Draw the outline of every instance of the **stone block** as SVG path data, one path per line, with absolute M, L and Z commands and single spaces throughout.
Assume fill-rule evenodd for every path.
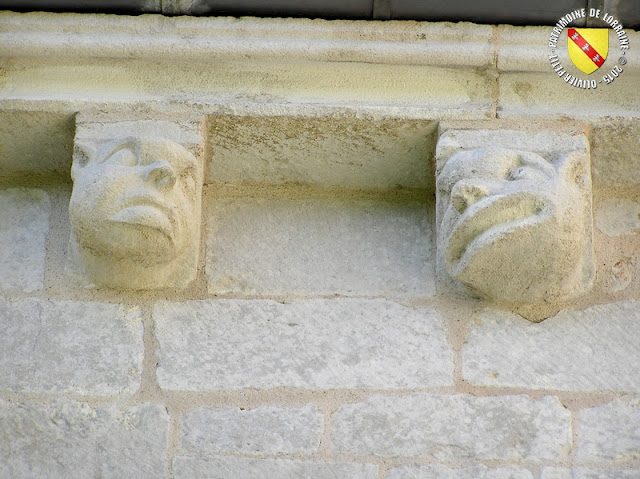
M 138 308 L 127 309 L 118 305 L 88 302 L 46 301 L 35 299 L 26 299 L 13 302 L 0 298 L 0 323 L 3 333 L 0 337 L 0 390 L 41 393 L 66 393 L 97 396 L 119 394 L 133 394 L 139 387 L 143 356 L 143 329 Z
M 638 460 L 640 456 L 640 396 L 617 398 L 605 405 L 582 410 L 578 414 L 578 423 L 576 431 L 577 443 L 576 459 L 583 463 L 614 462 L 624 462 Z M 629 335 L 630 338 L 635 336 Z
M 573 469 L 550 467 L 546 467 L 542 469 L 541 479 L 640 479 L 640 470 L 631 470 L 615 469 L 607 470 L 578 467 Z
M 163 406 L 147 403 L 136 406 L 122 407 L 111 405 L 91 406 L 86 403 L 60 399 L 50 404 L 19 403 L 0 400 L 0 477 L 15 479 L 47 478 L 52 479 L 121 478 L 125 477 L 151 479 L 167 477 L 166 450 L 168 416 Z
M 462 369 L 464 379 L 474 385 L 539 389 L 594 391 L 640 391 L 640 371 L 636 366 L 640 358 L 640 351 L 636 338 L 640 336 L 640 304 L 634 300 L 615 303 L 591 307 L 584 310 L 566 310 L 540 324 L 531 324 L 517 316 L 501 312 L 486 312 L 477 316 L 467 342 L 462 351 Z
M 637 166 L 638 151 L 637 144 L 633 139 L 640 137 L 640 119 L 615 119 L 594 123 L 591 134 L 592 175 L 594 187 L 610 188 L 621 187 L 637 187 L 640 183 L 640 170 Z
M 177 303 L 160 302 L 154 308 L 155 332 L 159 344 L 157 376 L 163 389 L 195 391 L 250 388 L 271 389 L 282 387 L 309 389 L 334 389 L 345 388 L 390 389 L 452 385 L 453 361 L 442 318 L 432 310 L 407 308 L 386 300 L 318 299 L 281 304 L 264 300 L 214 300 Z
M 210 408 L 204 407 L 188 412 L 184 418 L 184 436 L 182 440 L 182 449 L 193 452 L 212 452 L 254 454 L 311 454 L 317 450 L 322 432 L 324 417 L 315 406 L 308 405 L 298 409 L 274 406 L 263 406 L 248 410 L 230 407 L 222 408 Z
M 0 110 L 0 177 L 6 177 L 30 174 L 68 174 L 71 162 L 70 152 L 73 148 L 74 126 L 74 110 L 67 112 L 41 111 L 20 111 L 20 109 L 9 108 Z M 26 102 L 19 102 L 20 106 L 24 107 Z M 3 69 L 3 77 L 7 70 Z
M 412 467 L 408 466 L 392 469 L 389 474 L 388 479 L 431 479 L 435 478 L 440 479 L 535 479 L 530 470 L 513 467 L 505 467 L 489 468 L 483 465 L 478 465 L 460 469 L 453 469 L 439 465 L 430 465 L 426 466 Z
M 379 200 L 357 199 L 303 199 L 221 198 L 211 202 L 209 207 L 206 272 L 209 282 L 209 292 L 215 294 L 276 295 L 328 295 L 406 297 L 429 297 L 435 294 L 432 252 L 431 215 L 425 201 L 409 200 L 400 204 Z
M 591 180 L 587 138 L 583 135 L 561 135 L 550 132 L 533 132 L 502 130 L 449 130 L 442 135 L 438 143 L 436 156 L 437 184 L 437 271 L 443 288 L 460 289 L 460 283 L 464 284 L 473 294 L 511 305 L 559 303 L 580 296 L 590 289 L 595 273 L 593 258 Z
M 213 116 L 209 118 L 209 137 L 207 183 L 305 183 L 317 185 L 362 188 L 391 188 L 399 186 L 411 188 L 432 188 L 433 166 L 431 160 L 436 142 L 436 122 L 421 120 L 382 120 L 325 117 L 315 118 L 235 116 Z
M 416 394 L 405 397 L 373 396 L 363 402 L 343 406 L 332 415 L 331 450 L 336 453 L 357 456 L 412 457 L 428 455 L 439 461 L 472 460 L 505 460 L 556 461 L 566 457 L 571 446 L 570 414 L 555 397 L 544 397 L 535 401 L 523 396 L 477 397 L 469 395 L 439 395 Z
M 640 203 L 627 199 L 617 199 L 611 198 L 603 201 L 595 215 L 595 224 L 598 229 L 609 237 L 616 237 L 633 233 L 638 233 L 640 230 Z
M 84 284 L 103 287 L 140 290 L 186 287 L 196 277 L 200 243 L 201 201 L 203 178 L 203 168 L 200 160 L 179 141 L 183 141 L 194 150 L 199 150 L 197 125 L 146 121 L 135 122 L 126 121 L 121 123 L 79 123 L 75 141 L 74 158 L 71 173 L 74 183 L 69 209 L 72 232 L 70 243 L 70 269 Z
M 519 119 L 532 116 L 554 119 L 572 118 L 583 119 L 598 117 L 614 117 L 624 119 L 637 119 L 640 115 L 636 106 L 640 103 L 640 92 L 637 88 L 637 73 L 632 71 L 624 72 L 609 85 L 599 84 L 596 91 L 573 87 L 557 76 L 549 65 L 549 71 L 533 72 L 503 72 L 498 79 L 500 94 L 498 101 L 499 116 L 506 119 Z M 589 100 L 593 98 L 592 93 L 597 95 L 597 101 Z M 597 80 L 610 70 L 601 73 Z M 563 61 L 562 65 L 566 67 L 569 63 Z
M 48 195 L 43 190 L 20 188 L 12 188 L 0 191 L 0 248 L 0 290 L 13 290 L 30 292 L 42 289 L 44 280 L 46 249 L 46 241 L 49 230 L 50 202 Z
M 215 479 L 231 478 L 254 479 L 276 478 L 281 479 L 333 479 L 338 478 L 361 479 L 378 479 L 378 466 L 371 464 L 361 464 L 337 462 L 306 461 L 278 459 L 262 459 L 240 458 L 229 456 L 203 458 L 191 457 L 176 457 L 173 462 L 174 479 Z

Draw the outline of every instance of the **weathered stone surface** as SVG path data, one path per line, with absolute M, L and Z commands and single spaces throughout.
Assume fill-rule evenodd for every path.
M 446 130 L 439 138 L 436 150 L 437 158 L 447 159 L 461 151 L 482 148 L 496 145 L 505 148 L 512 148 L 537 153 L 549 161 L 573 151 L 589 151 L 589 144 L 585 135 L 574 135 L 546 130 L 534 131 L 502 130 L 476 129 L 468 130 Z
M 88 302 L 54 301 L 27 299 L 13 302 L 0 298 L 0 328 L 3 332 L 0 336 L 0 389 L 15 391 L 104 395 L 135 392 L 140 382 L 143 354 L 143 329 L 137 308 L 126 309 L 117 305 Z
M 432 188 L 433 164 L 425 160 L 432 156 L 435 146 L 436 122 L 421 120 L 380 120 L 349 118 L 311 118 L 232 116 L 210 116 L 208 183 L 231 183 L 254 182 L 275 184 L 295 182 L 328 186 L 344 186 L 362 188 L 390 188 L 398 186 L 427 189 Z
M 640 479 L 640 470 L 623 470 L 619 469 L 609 470 L 601 470 L 577 467 L 573 469 L 563 468 L 548 467 L 542 469 L 541 479 Z
M 637 158 L 638 154 L 637 145 L 634 141 L 624 140 L 630 138 L 638 138 L 640 134 L 640 119 L 617 119 L 594 123 L 591 135 L 592 176 L 594 186 L 605 187 L 632 187 L 640 184 L 640 170 L 637 166 Z M 640 41 L 640 31 L 636 35 Z M 634 49 L 640 54 L 640 49 Z
M 0 110 L 0 176 L 24 175 L 26 173 L 44 174 L 48 173 L 67 174 L 71 163 L 69 153 L 73 147 L 74 125 L 74 109 L 64 112 L 46 111 L 46 108 L 33 111 L 23 111 L 19 109 L 8 108 Z
M 577 460 L 590 463 L 617 461 L 628 461 L 640 459 L 640 396 L 635 397 L 617 398 L 605 405 L 583 410 L 578 413 L 578 425 L 576 430 L 577 442 Z M 637 367 L 637 361 L 631 360 Z M 630 334 L 629 338 L 636 337 Z
M 356 200 L 348 199 L 217 199 L 210 205 L 206 269 L 211 293 L 330 295 L 401 296 L 432 296 L 435 292 L 432 256 L 431 224 L 430 215 L 425 203 L 396 204 L 372 200 Z
M 184 418 L 184 435 L 181 446 L 188 451 L 203 452 L 231 452 L 253 454 L 276 454 L 280 453 L 301 454 L 311 454 L 318 449 L 323 427 L 323 416 L 315 406 L 308 405 L 298 409 L 274 406 L 263 406 L 250 410 L 229 407 L 216 409 L 203 407 L 187 413 Z
M 237 300 L 195 301 L 180 303 L 160 302 L 154 309 L 155 333 L 159 343 L 158 379 L 162 388 L 177 390 L 204 390 L 293 387 L 309 389 L 352 388 L 382 388 L 387 389 L 452 385 L 452 353 L 446 339 L 442 318 L 429 309 L 413 310 L 385 300 L 334 299 L 298 301 L 286 304 L 260 300 Z
M 269 478 L 288 479 L 333 479 L 338 478 L 361 479 L 378 479 L 378 467 L 371 464 L 358 464 L 338 462 L 305 461 L 277 459 L 254 459 L 225 456 L 223 457 L 197 458 L 191 457 L 176 457 L 173 462 L 174 479 L 201 479 L 224 478 L 261 479 Z
M 84 144 L 76 142 L 71 173 L 74 185 L 69 207 L 69 216 L 72 228 L 70 255 L 73 269 L 89 284 L 121 289 L 158 289 L 185 286 L 196 277 L 200 240 L 201 200 L 203 169 L 199 160 L 181 144 L 164 138 L 123 136 L 105 144 Z
M 585 101 L 585 96 L 589 90 L 568 86 L 566 82 L 554 74 L 550 65 L 548 71 L 534 72 L 513 72 L 501 73 L 498 80 L 500 92 L 498 103 L 498 109 L 502 118 L 519 119 L 528 116 L 537 116 L 560 119 L 568 116 L 572 118 L 587 118 L 614 116 L 627 119 L 636 119 L 640 116 L 636 106 L 640 101 L 640 91 L 635 87 L 637 83 L 637 73 L 626 71 L 610 85 L 597 85 L 597 101 Z M 601 73 L 597 80 L 612 70 Z M 568 66 L 570 62 L 561 61 L 564 66 Z
M 640 205 L 638 202 L 626 199 L 606 199 L 600 206 L 596 212 L 595 217 L 595 224 L 597 228 L 609 237 L 615 237 L 626 234 L 640 231 Z
M 489 468 L 483 465 L 477 465 L 472 467 L 460 469 L 453 469 L 439 465 L 426 465 L 428 466 L 412 467 L 408 466 L 392 469 L 389 474 L 388 479 L 431 479 L 435 478 L 440 479 L 535 479 L 530 471 L 525 469 L 511 467 Z
M 121 478 L 125 477 L 151 479 L 166 477 L 166 464 L 165 457 L 168 416 L 163 406 L 148 403 L 130 407 L 118 407 L 111 405 L 92 407 L 85 403 L 66 400 L 59 400 L 49 405 L 0 401 L 0 477 L 15 479 L 47 478 L 52 479 Z
M 333 416 L 331 447 L 333 452 L 358 456 L 414 457 L 427 454 L 438 460 L 476 459 L 485 460 L 521 460 L 538 461 L 557 460 L 566 456 L 571 446 L 570 414 L 555 397 L 544 397 L 536 401 L 523 396 L 477 397 L 466 395 L 437 395 L 416 394 L 404 397 L 372 396 L 364 402 L 341 407 Z
M 43 288 L 46 248 L 46 240 L 49 229 L 50 203 L 48 195 L 43 190 L 20 188 L 13 188 L 0 191 L 0 290 L 14 290 L 30 292 Z
M 537 389 L 639 391 L 640 387 L 640 370 L 637 366 L 640 356 L 640 351 L 636 339 L 640 334 L 640 303 L 636 301 L 625 301 L 574 311 L 562 311 L 555 316 L 539 324 L 531 324 L 516 315 L 500 312 L 489 312 L 478 315 L 467 342 L 462 351 L 462 366 L 464 379 L 475 385 L 521 387 Z
M 590 165 L 586 137 L 542 132 L 531 133 L 519 131 L 464 131 L 449 130 L 439 139 L 437 151 L 437 229 L 438 271 L 445 285 L 454 279 L 464 284 L 477 295 L 503 303 L 520 304 L 554 303 L 578 296 L 590 288 L 595 274 L 593 261 Z M 567 149 L 573 143 L 574 150 Z

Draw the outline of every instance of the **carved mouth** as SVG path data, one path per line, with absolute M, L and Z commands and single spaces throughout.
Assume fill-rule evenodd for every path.
M 475 203 L 467 209 L 459 219 L 449 237 L 446 253 L 447 261 L 451 268 L 451 272 L 455 275 L 461 274 L 477 251 L 503 237 L 516 229 L 537 224 L 549 218 L 552 214 L 552 205 L 543 198 L 527 193 L 512 193 L 514 194 L 491 196 Z
M 127 224 L 135 227 L 148 228 L 159 232 L 167 237 L 168 239 L 173 240 L 173 213 L 170 208 L 153 196 L 141 195 L 125 198 L 123 207 L 109 219 L 113 222 Z

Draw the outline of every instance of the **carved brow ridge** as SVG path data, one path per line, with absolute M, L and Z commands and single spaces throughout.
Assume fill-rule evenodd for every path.
M 537 153 L 525 151 L 489 147 L 472 150 L 468 150 L 458 153 L 451 158 L 444 167 L 437 181 L 437 190 L 450 192 L 455 184 L 461 180 L 473 178 L 473 175 L 463 174 L 464 168 L 456 168 L 455 164 L 461 162 L 468 165 L 475 162 L 482 162 L 488 155 L 503 155 L 512 160 L 502 169 L 495 171 L 496 178 L 506 178 L 513 169 L 518 167 L 525 166 L 534 168 L 546 175 L 550 179 L 558 175 L 554 164 L 548 161 Z M 470 160 L 467 158 L 472 155 L 478 155 L 478 159 Z M 458 155 L 465 155 L 461 158 L 453 159 Z M 455 160 L 451 164 L 451 159 Z
M 169 140 L 156 139 L 152 138 L 146 139 L 142 139 L 135 137 L 126 137 L 128 138 L 115 140 L 107 145 L 104 151 L 100 154 L 95 162 L 99 164 L 103 163 L 120 151 L 128 149 L 132 151 L 136 156 L 140 156 L 142 147 L 144 141 L 151 142 L 167 141 Z M 183 152 L 178 152 L 186 164 L 176 172 L 180 173 L 193 170 L 194 174 L 198 169 L 198 163 L 192 158 L 193 156 L 187 149 L 177 143 L 174 144 L 183 149 L 185 154 L 180 154 Z

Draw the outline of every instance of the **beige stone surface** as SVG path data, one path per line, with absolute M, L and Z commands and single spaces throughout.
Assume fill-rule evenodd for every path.
M 640 307 L 637 301 L 623 301 L 616 303 L 591 307 L 583 310 L 566 310 L 539 324 L 531 324 L 518 316 L 499 311 L 491 311 L 475 315 L 472 328 L 462 352 L 462 370 L 464 379 L 474 385 L 572 391 L 638 391 L 640 384 L 640 371 L 636 366 L 640 356 L 640 349 L 637 338 L 640 325 Z
M 318 449 L 323 428 L 324 417 L 315 406 L 307 405 L 301 408 L 291 408 L 275 406 L 263 406 L 248 410 L 230 407 L 222 408 L 210 408 L 202 407 L 187 413 L 183 420 L 184 434 L 181 445 L 185 451 L 205 453 L 211 452 L 222 453 L 267 454 L 312 454 Z
M 609 237 L 615 237 L 627 234 L 640 232 L 640 203 L 627 199 L 612 199 L 604 200 L 595 216 L 595 224 L 598 229 Z
M 388 22 L 375 21 L 369 22 L 296 19 L 274 19 L 219 17 L 200 18 L 188 17 L 90 15 L 38 13 L 28 15 L 3 11 L 0 21 L 2 27 L 0 56 L 9 53 L 22 56 L 54 56 L 116 58 L 138 56 L 153 60 L 178 57 L 190 60 L 211 61 L 232 58 L 246 60 L 289 58 L 298 61 L 331 61 L 420 65 L 435 65 L 483 67 L 491 63 L 492 57 L 489 41 L 494 28 L 486 25 L 394 21 Z M 455 47 L 462 39 L 468 48 L 461 51 Z M 136 33 L 123 42 L 122 35 Z M 46 45 L 45 50 L 38 50 L 42 45 Z
M 444 395 L 415 394 L 403 397 L 372 396 L 363 402 L 343 406 L 332 415 L 331 450 L 336 453 L 354 456 L 415 457 L 426 455 L 440 461 L 473 460 L 507 460 L 556 461 L 566 456 L 571 446 L 570 414 L 555 397 L 546 396 L 536 401 L 524 396 L 477 397 L 470 395 Z
M 49 229 L 51 207 L 49 195 L 44 190 L 27 188 L 9 188 L 0 191 L 0 290 L 32 292 L 43 288 L 46 252 L 46 242 Z
M 252 388 L 264 390 L 287 387 L 305 389 L 395 389 L 453 385 L 453 358 L 445 334 L 443 319 L 431 309 L 411 309 L 387 300 L 331 299 L 296 300 L 287 305 L 263 300 L 218 300 L 158 303 L 154 308 L 155 332 L 159 344 L 157 377 L 161 387 L 168 390 L 201 391 Z
M 640 119 L 609 119 L 606 121 L 594 123 L 591 136 L 592 170 L 594 186 L 606 188 L 621 187 L 637 187 L 640 183 L 640 170 L 637 166 L 638 156 L 638 147 L 637 138 L 640 138 Z
M 412 297 L 432 297 L 435 292 L 431 222 L 432 214 L 424 201 L 414 198 L 399 202 L 390 199 L 342 198 L 329 198 L 214 198 L 209 201 L 207 223 L 207 257 L 206 270 L 209 292 L 214 294 L 271 295 L 305 296 L 318 295 Z
M 542 471 L 541 479 L 640 479 L 640 470 L 622 469 L 617 468 L 608 470 L 604 469 L 581 467 L 577 467 L 573 469 L 564 468 L 545 467 Z
M 29 299 L 10 301 L 0 297 L 0 327 L 4 333 L 0 335 L 0 390 L 35 393 L 63 393 L 100 396 L 108 396 L 116 394 L 133 394 L 140 385 L 143 356 L 142 327 L 139 308 L 126 308 L 118 305 L 90 302 L 49 301 Z
M 72 171 L 74 186 L 69 206 L 69 215 L 72 228 L 71 245 L 71 269 L 87 283 L 103 287 L 138 290 L 183 287 L 195 279 L 198 260 L 203 173 L 200 161 L 182 145 L 164 138 L 124 136 L 98 147 L 77 140 Z
M 640 396 L 628 396 L 615 399 L 605 405 L 582 410 L 578 414 L 576 433 L 578 439 L 576 457 L 580 463 L 630 462 L 640 458 Z
M 378 467 L 372 464 L 325 461 L 246 458 L 227 456 L 205 458 L 191 457 L 176 457 L 173 462 L 174 478 L 179 479 L 238 478 L 247 479 L 264 479 L 268 478 L 291 479 L 307 478 L 312 479 L 333 479 L 339 477 L 355 479 L 378 479 Z
M 49 173 L 64 174 L 68 172 L 70 167 L 74 132 L 74 116 L 73 111 L 65 112 L 51 112 L 38 107 L 31 111 L 25 111 L 20 108 L 0 108 L 0 178 L 28 174 L 45 174 Z M 0 72 L 4 73 L 2 64 L 0 60 Z M 2 90 L 2 82 L 0 78 L 0 90 Z
M 601 85 L 595 90 L 590 91 L 569 86 L 549 68 L 549 72 L 511 72 L 500 74 L 499 81 L 500 96 L 498 102 L 499 117 L 515 119 L 520 117 L 535 116 L 550 118 L 581 118 L 614 117 L 626 119 L 637 119 L 640 115 L 637 105 L 640 104 L 640 92 L 637 88 L 637 74 L 633 72 L 626 72 L 609 85 Z
M 490 468 L 483 465 L 478 465 L 466 468 L 454 469 L 439 465 L 430 465 L 426 466 L 405 466 L 391 470 L 387 479 L 429 479 L 433 478 L 444 479 L 535 479 L 530 470 L 513 467 L 503 468 L 505 467 Z
M 337 186 L 359 188 L 388 188 L 400 187 L 432 189 L 433 165 L 429 160 L 433 155 L 436 138 L 436 123 L 422 120 L 380 120 L 326 116 L 322 118 L 279 117 L 212 116 L 208 118 L 209 138 L 207 182 L 239 184 L 245 182 L 276 184 L 295 182 L 326 186 Z
M 168 422 L 168 415 L 162 405 L 147 403 L 127 407 L 110 405 L 92 406 L 88 403 L 59 399 L 45 406 L 29 401 L 10 401 L 0 400 L 0 465 L 0 477 L 15 479 L 47 478 L 52 479 L 85 479 L 91 477 L 109 479 L 119 479 L 124 477 L 158 479 L 166 477 L 166 445 Z

